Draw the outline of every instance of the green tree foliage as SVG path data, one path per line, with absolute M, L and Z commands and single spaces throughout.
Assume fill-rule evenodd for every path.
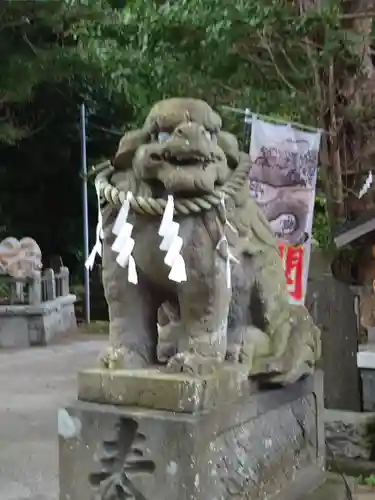
M 16 236 L 32 235 L 39 241 L 45 253 L 61 253 L 72 257 L 80 251 L 81 227 L 79 105 L 84 99 L 88 107 L 88 145 L 89 163 L 113 155 L 120 132 L 141 122 L 154 100 L 173 95 L 187 95 L 205 98 L 224 115 L 226 127 L 241 137 L 243 120 L 241 116 L 220 109 L 221 104 L 241 109 L 248 107 L 255 112 L 320 126 L 325 117 L 324 78 L 332 58 L 345 69 L 358 64 L 353 41 L 341 27 L 339 6 L 331 4 L 319 12 L 313 10 L 301 15 L 294 3 L 281 0 L 209 0 L 148 1 L 142 0 L 55 0 L 31 2 L 7 1 L 0 6 L 0 209 L 0 228 Z M 94 218 L 96 211 L 94 194 L 91 190 L 91 212 Z M 317 75 L 323 84 L 317 84 Z
M 36 109 L 32 116 L 25 112 L 24 106 L 32 102 L 37 91 L 44 85 L 54 86 L 62 82 L 73 82 L 78 74 L 94 76 L 95 68 L 89 65 L 84 65 L 84 61 L 77 50 L 74 40 L 68 30 L 73 23 L 88 17 L 92 19 L 97 18 L 98 9 L 89 11 L 78 5 L 73 6 L 58 0 L 53 2 L 13 1 L 4 1 L 0 7 L 0 51 L 1 55 L 0 88 L 0 142 L 12 143 L 44 127 L 44 117 L 40 117 Z
M 270 2 L 260 2 L 256 0 L 201 0 L 155 1 L 131 0 L 125 8 L 113 11 L 105 20 L 79 23 L 74 28 L 82 51 L 101 60 L 103 71 L 108 73 L 112 83 L 125 95 L 142 117 L 151 103 L 160 98 L 172 95 L 191 95 L 204 98 L 216 106 L 223 104 L 241 108 L 250 107 L 252 111 L 304 122 L 316 126 L 320 125 L 322 101 L 315 83 L 316 72 L 326 69 L 331 58 L 355 62 L 346 34 L 340 27 L 340 9 L 332 5 L 319 12 L 311 10 L 301 16 L 293 3 L 277 0 Z
M 322 10 L 311 9 L 301 14 L 294 2 L 279 0 L 272 1 L 242 0 L 201 0 L 155 1 L 131 0 L 124 8 L 109 12 L 101 21 L 83 22 L 73 26 L 81 51 L 98 60 L 113 89 L 123 93 L 134 108 L 137 123 L 141 123 L 151 104 L 159 99 L 174 95 L 185 95 L 201 97 L 220 110 L 226 121 L 225 126 L 242 138 L 243 119 L 241 115 L 225 110 L 222 105 L 238 109 L 250 108 L 254 112 L 324 128 L 331 118 L 328 108 L 329 92 L 328 74 L 333 60 L 342 80 L 359 66 L 361 57 L 358 53 L 358 36 L 342 27 L 342 2 L 329 2 Z M 315 234 L 325 247 L 330 239 L 327 223 L 327 203 L 319 203 Z M 322 176 L 327 188 L 328 181 Z
M 121 94 L 110 92 L 106 79 L 102 77 L 102 67 L 80 50 L 71 31 L 74 22 L 98 21 L 103 14 L 99 3 L 94 2 L 89 7 L 81 3 L 56 0 L 52 2 L 3 2 L 0 7 L 0 236 L 8 235 L 19 237 L 27 235 L 34 237 L 42 247 L 44 255 L 62 254 L 65 262 L 73 269 L 77 262 L 76 255 L 82 254 L 82 207 L 80 161 L 79 107 L 82 101 L 86 102 L 88 117 L 87 127 L 89 164 L 113 154 L 119 137 L 113 132 L 113 128 L 122 128 L 126 119 L 132 116 L 132 109 Z M 90 213 L 94 224 L 97 211 L 95 193 L 90 189 Z

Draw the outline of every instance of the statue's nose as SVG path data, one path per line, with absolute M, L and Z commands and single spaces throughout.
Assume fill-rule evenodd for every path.
M 189 146 L 194 149 L 198 147 L 199 151 L 210 147 L 210 142 L 208 138 L 206 130 L 202 126 L 192 123 L 179 125 L 175 130 L 172 137 L 183 146 Z
M 183 139 L 187 140 L 192 139 L 193 134 L 191 128 L 190 130 L 185 127 L 177 127 L 174 132 L 174 137 L 179 139 Z

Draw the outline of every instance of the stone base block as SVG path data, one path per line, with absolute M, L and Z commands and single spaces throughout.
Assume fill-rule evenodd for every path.
M 210 409 L 224 402 L 238 401 L 244 394 L 248 395 L 256 391 L 257 385 L 248 381 L 247 371 L 228 362 L 223 369 L 214 375 L 208 375 L 204 377 L 186 376 L 186 374 L 170 373 L 162 368 L 127 370 L 87 369 L 78 373 L 78 400 L 125 406 L 135 406 L 152 409 L 192 413 Z
M 76 295 L 68 295 L 52 301 L 45 302 L 37 306 L 27 305 L 0 306 L 0 348 L 24 348 L 35 345 L 45 345 L 56 335 L 70 330 L 76 327 L 76 321 L 74 305 L 76 299 Z
M 241 393 L 236 400 L 216 397 L 214 404 L 203 405 L 209 394 L 215 394 L 213 381 L 202 380 L 202 385 L 207 389 L 196 392 L 196 397 L 201 403 L 190 406 L 186 403 L 191 395 L 192 382 L 188 380 L 185 386 L 170 380 L 170 387 L 179 387 L 181 401 L 185 401 L 184 410 L 171 411 L 126 406 L 79 401 L 69 407 L 59 410 L 58 420 L 59 438 L 60 500 L 122 500 L 126 499 L 145 500 L 227 500 L 231 499 L 272 500 L 302 500 L 306 494 L 324 482 L 324 439 L 322 397 L 322 378 L 317 374 L 288 387 L 253 393 L 250 385 L 243 383 Z M 135 390 L 128 392 L 134 405 L 138 403 Z M 152 392 L 152 381 L 140 382 Z M 148 397 L 148 401 L 163 400 L 160 393 L 158 398 Z M 171 408 L 174 403 L 173 397 L 168 400 Z M 164 377 L 164 391 L 169 389 Z

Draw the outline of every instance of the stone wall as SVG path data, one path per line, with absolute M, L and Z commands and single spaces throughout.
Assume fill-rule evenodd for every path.
M 344 411 L 325 410 L 325 432 L 326 440 L 331 452 L 338 458 L 359 459 L 368 461 L 374 458 L 375 444 L 375 413 L 344 412 Z

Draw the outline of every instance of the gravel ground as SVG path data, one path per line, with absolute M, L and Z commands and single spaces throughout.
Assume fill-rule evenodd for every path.
M 76 374 L 78 370 L 92 365 L 106 341 L 97 336 L 89 338 L 83 335 L 63 339 L 57 344 L 42 348 L 35 348 L 19 351 L 0 350 L 0 500 L 58 500 L 57 423 L 57 409 L 76 398 Z

